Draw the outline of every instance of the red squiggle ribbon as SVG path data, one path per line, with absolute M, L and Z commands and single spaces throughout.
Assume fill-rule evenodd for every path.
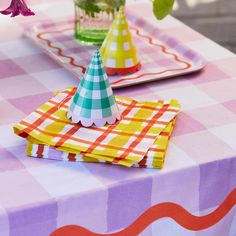
M 134 27 L 129 27 L 134 30 L 137 35 L 148 40 L 148 43 L 154 46 L 160 47 L 163 53 L 173 56 L 175 60 L 181 63 L 185 64 L 185 67 L 181 68 L 171 69 L 167 69 L 159 72 L 145 73 L 139 75 L 131 78 L 123 78 L 114 82 L 110 83 L 113 85 L 124 81 L 132 80 L 140 78 L 144 76 L 151 75 L 159 75 L 167 72 L 176 71 L 180 71 L 185 70 L 191 67 L 191 64 L 187 62 L 180 59 L 179 58 L 176 54 L 168 52 L 165 46 L 159 44 L 153 43 L 153 39 L 149 36 L 141 34 L 139 30 L 140 29 L 138 29 Z
M 140 234 L 143 230 L 157 220 L 164 217 L 168 217 L 173 219 L 180 225 L 188 230 L 197 231 L 201 230 L 206 229 L 214 225 L 222 219 L 233 207 L 236 203 L 236 187 L 218 208 L 209 214 L 204 216 L 195 216 L 191 214 L 186 210 L 182 207 L 174 203 L 164 203 L 158 204 L 150 208 L 134 221 L 131 225 L 124 229 L 118 232 L 109 234 L 100 234 L 92 232 L 80 226 L 72 225 L 65 226 L 54 231 L 50 236 L 63 236 L 67 235 L 74 236 L 130 236 L 136 236 Z
M 52 48 L 57 50 L 57 54 L 62 57 L 69 59 L 70 61 L 69 63 L 74 66 L 77 67 L 81 68 L 83 73 L 85 73 L 86 69 L 84 66 L 80 65 L 75 63 L 75 59 L 72 57 L 64 54 L 61 48 L 60 48 L 51 44 L 53 43 L 48 39 L 46 39 L 43 37 L 42 36 L 46 34 L 53 33 L 58 33 L 63 32 L 68 30 L 72 30 L 70 29 L 65 29 L 61 30 L 48 32 L 45 32 L 37 34 L 36 37 L 43 41 L 47 43 L 48 47 Z
M 138 76 L 127 78 L 122 78 L 116 81 L 110 83 L 112 85 L 118 84 L 124 81 L 127 81 L 141 78 L 142 77 L 149 75 L 158 75 L 163 74 L 167 72 L 178 71 L 182 71 L 190 68 L 191 64 L 185 61 L 180 59 L 175 53 L 168 52 L 165 46 L 159 44 L 153 43 L 153 39 L 149 36 L 141 34 L 139 30 L 140 29 L 138 29 L 134 27 L 130 27 L 131 29 L 135 31 L 136 35 L 143 38 L 147 39 L 149 44 L 155 46 L 160 47 L 163 53 L 173 56 L 174 59 L 179 62 L 185 64 L 185 67 L 182 68 L 168 69 L 158 72 L 147 73 L 139 74 Z M 57 33 L 64 32 L 70 30 L 71 30 L 71 28 L 67 28 L 67 29 L 45 32 L 37 34 L 36 37 L 43 41 L 45 41 L 49 47 L 57 50 L 57 54 L 62 57 L 66 58 L 70 60 L 69 63 L 74 66 L 79 67 L 81 68 L 83 73 L 85 72 L 86 68 L 83 66 L 75 63 L 75 59 L 72 57 L 64 54 L 61 48 L 54 46 L 50 40 L 43 37 L 43 35 Z

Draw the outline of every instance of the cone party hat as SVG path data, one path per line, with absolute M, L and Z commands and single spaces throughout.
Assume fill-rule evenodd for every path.
M 67 117 L 72 119 L 72 122 L 77 123 L 81 122 L 82 125 L 86 127 L 94 125 L 99 127 L 103 126 L 107 123 L 109 124 L 113 124 L 120 119 L 120 115 L 118 107 L 106 73 L 103 64 L 102 60 L 100 56 L 99 50 L 96 50 L 91 61 L 75 94 L 71 101 L 71 103 L 68 110 Z
M 107 35 L 102 45 L 100 50 L 106 71 L 108 75 L 115 75 L 113 74 L 125 75 L 129 73 L 133 73 L 137 71 L 142 67 L 137 57 L 137 52 L 135 46 L 133 45 L 132 38 L 126 18 L 124 10 L 124 7 L 121 7 L 115 18 L 110 30 Z

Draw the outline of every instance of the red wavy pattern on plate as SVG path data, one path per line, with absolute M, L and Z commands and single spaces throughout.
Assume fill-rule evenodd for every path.
M 185 61 L 180 59 L 175 53 L 171 53 L 167 51 L 167 48 L 163 45 L 153 43 L 153 39 L 149 36 L 141 34 L 139 30 L 140 29 L 138 29 L 134 27 L 130 27 L 130 29 L 135 31 L 136 35 L 143 38 L 147 39 L 149 44 L 155 46 L 160 47 L 163 53 L 173 56 L 175 60 L 186 65 L 182 68 L 168 69 L 158 72 L 148 73 L 139 74 L 138 76 L 127 78 L 122 78 L 119 80 L 112 82 L 111 85 L 113 85 L 118 84 L 122 82 L 141 78 L 142 77 L 149 75 L 158 75 L 163 74 L 167 72 L 179 71 L 183 71 L 190 68 L 191 64 Z M 58 30 L 54 31 L 43 32 L 36 35 L 37 38 L 47 43 L 48 47 L 52 48 L 57 50 L 57 54 L 62 57 L 66 58 L 70 60 L 69 63 L 74 66 L 79 67 L 81 68 L 83 73 L 85 72 L 86 68 L 83 66 L 75 63 L 75 59 L 72 57 L 64 54 L 61 48 L 52 44 L 52 43 L 49 39 L 45 39 L 42 35 L 57 33 L 64 32 L 69 30 L 73 30 L 71 28 L 67 28 L 67 29 Z
M 81 68 L 83 73 L 85 73 L 86 69 L 84 66 L 80 65 L 75 63 L 75 59 L 72 57 L 64 54 L 61 48 L 58 47 L 52 44 L 52 43 L 49 39 L 45 39 L 43 36 L 43 35 L 51 33 L 58 33 L 63 32 L 68 30 L 72 30 L 70 29 L 64 29 L 62 30 L 47 32 L 40 33 L 36 35 L 37 38 L 47 43 L 48 47 L 52 48 L 57 50 L 57 54 L 62 57 L 69 59 L 70 61 L 69 63 L 74 66 L 77 67 Z
M 191 214 L 181 206 L 170 202 L 158 204 L 150 208 L 139 217 L 130 225 L 126 228 L 118 232 L 109 234 L 100 234 L 92 232 L 80 226 L 72 225 L 65 226 L 54 231 L 50 236 L 63 236 L 67 235 L 74 236 L 128 236 L 136 236 L 140 234 L 143 230 L 157 220 L 164 217 L 168 217 L 173 219 L 180 225 L 188 230 L 197 231 L 201 230 L 206 229 L 214 225 L 222 219 L 233 207 L 236 203 L 236 187 L 218 208 L 209 214 L 204 216 L 195 216 Z
M 176 54 L 168 52 L 165 46 L 159 44 L 153 43 L 153 39 L 149 36 L 141 34 L 139 30 L 140 29 L 138 29 L 134 27 L 130 27 L 130 29 L 133 29 L 137 35 L 148 40 L 148 43 L 154 46 L 160 47 L 163 53 L 173 56 L 175 60 L 181 63 L 185 64 L 185 67 L 181 68 L 171 69 L 167 69 L 159 72 L 147 73 L 139 74 L 138 76 L 127 78 L 121 78 L 121 79 L 111 83 L 112 85 L 117 84 L 124 81 L 132 80 L 140 78 L 147 75 L 159 75 L 168 72 L 176 71 L 180 71 L 188 69 L 191 67 L 191 64 L 185 61 L 180 59 Z

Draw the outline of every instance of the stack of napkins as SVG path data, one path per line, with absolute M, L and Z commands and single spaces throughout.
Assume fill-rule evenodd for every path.
M 67 119 L 66 115 L 70 101 L 77 89 L 73 87 L 69 87 L 63 91 L 58 93 L 51 99 L 36 110 L 18 124 L 14 126 L 15 133 L 22 137 L 27 139 L 28 144 L 27 149 L 27 155 L 33 157 L 71 161 L 96 162 L 103 162 L 121 165 L 131 167 L 162 168 L 168 144 L 173 128 L 176 116 L 179 111 L 180 107 L 177 100 L 171 100 L 170 102 L 158 101 L 138 101 L 133 99 L 116 96 L 116 100 L 121 113 L 121 120 L 112 125 L 107 125 L 103 127 L 92 127 L 86 128 Z

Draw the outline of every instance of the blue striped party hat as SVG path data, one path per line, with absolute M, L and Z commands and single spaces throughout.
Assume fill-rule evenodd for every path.
M 68 110 L 67 117 L 73 121 L 71 122 L 77 123 L 81 122 L 82 125 L 86 127 L 94 125 L 99 127 L 103 126 L 107 123 L 109 124 L 113 124 L 120 119 L 120 113 L 111 87 L 100 56 L 99 50 L 97 49 L 94 54 L 92 59 L 74 96 L 71 101 L 71 103 Z

